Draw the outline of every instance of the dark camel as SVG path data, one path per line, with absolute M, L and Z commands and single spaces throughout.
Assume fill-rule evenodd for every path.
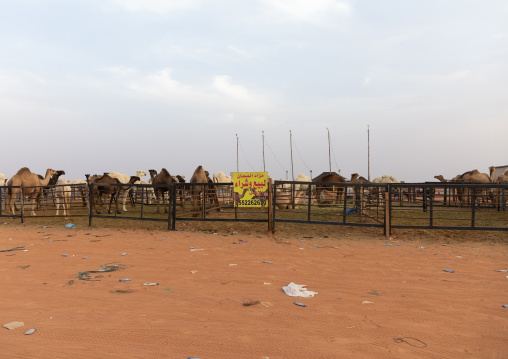
M 96 175 L 90 177 L 90 175 L 86 174 L 87 181 L 89 185 L 93 184 L 95 200 L 93 206 L 96 210 L 96 214 L 101 214 L 102 208 L 102 197 L 105 195 L 110 195 L 110 201 L 108 209 L 108 214 L 111 213 L 111 207 L 114 200 L 117 203 L 117 198 L 120 193 L 129 189 L 136 181 L 140 181 L 140 178 L 132 175 L 128 183 L 121 186 L 117 186 L 118 184 L 122 184 L 117 178 L 113 178 L 106 174 L 100 177 Z M 99 209 L 97 209 L 96 205 L 97 201 L 99 204 Z M 117 214 L 121 213 L 117 208 Z
M 160 213 L 159 204 L 160 206 L 159 194 L 161 195 L 165 213 L 167 213 L 167 209 L 165 205 L 165 193 L 169 191 L 169 186 L 173 184 L 179 182 L 163 167 L 158 175 L 154 169 L 149 170 L 150 175 L 152 179 L 152 185 L 154 185 L 154 191 L 157 201 L 157 208 L 156 213 Z M 155 185 L 163 185 L 167 187 L 155 187 Z M 168 192 L 168 203 L 170 196 Z

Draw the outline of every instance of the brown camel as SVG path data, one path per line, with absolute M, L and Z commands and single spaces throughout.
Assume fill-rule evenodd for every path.
M 235 204 L 246 195 L 247 191 L 249 191 L 249 188 L 244 188 L 242 193 L 241 194 L 237 192 L 233 192 L 234 198 L 234 200 Z
M 361 204 L 362 198 L 362 194 L 364 194 L 364 190 L 363 187 L 359 186 L 355 186 L 354 189 L 354 194 L 353 201 L 355 204 L 355 206 L 359 207 L 363 204 Z M 354 183 L 367 184 L 371 182 L 362 176 L 358 176 L 360 175 L 356 173 L 351 174 L 351 179 L 347 182 Z
M 102 209 L 103 195 L 110 195 L 110 201 L 108 209 L 108 214 L 111 213 L 111 207 L 114 200 L 117 203 L 117 198 L 120 193 L 128 190 L 136 181 L 140 181 L 140 178 L 132 175 L 128 183 L 121 186 L 115 186 L 118 184 L 123 184 L 116 178 L 110 177 L 107 173 L 102 176 L 95 175 L 93 176 L 86 174 L 87 181 L 89 185 L 96 184 L 93 186 L 95 199 L 93 206 L 96 210 L 96 214 L 101 214 Z M 97 209 L 96 204 L 97 202 L 99 205 L 99 209 Z M 117 208 L 117 213 L 121 215 L 121 213 Z
M 507 198 L 508 200 L 508 195 L 506 194 L 506 190 L 504 190 L 500 188 L 496 188 L 495 191 L 495 204 L 499 211 L 501 204 L 505 209 Z M 497 177 L 495 183 L 498 184 L 508 184 L 508 171 L 505 171 L 503 174 Z M 504 191 L 504 195 L 503 193 L 502 191 Z
M 23 167 L 8 181 L 7 186 L 19 186 L 22 188 L 8 188 L 8 203 L 9 209 L 12 215 L 16 214 L 14 206 L 16 198 L 21 192 L 22 201 L 25 195 L 29 196 L 31 203 L 31 215 L 34 216 L 36 211 L 34 209 L 37 196 L 42 190 L 43 186 L 47 186 L 51 176 L 57 174 L 56 170 L 47 169 L 45 177 L 41 180 L 38 175 L 31 172 L 27 167 Z
M 459 200 L 459 192 L 463 191 L 461 190 L 463 189 L 451 188 L 450 187 L 450 191 L 451 201 L 456 202 Z M 436 175 L 438 176 L 434 176 L 434 178 L 439 180 L 440 182 L 444 183 L 448 183 L 459 182 L 457 181 L 460 176 L 457 176 L 450 180 L 446 180 L 442 175 Z
M 477 169 L 469 171 L 461 175 L 457 176 L 457 182 L 464 183 L 472 183 L 485 184 L 492 183 L 490 176 L 485 173 L 481 173 Z M 459 194 L 459 199 L 461 203 L 469 204 L 471 200 L 471 196 L 470 193 L 471 189 L 467 188 L 462 188 L 458 190 Z M 479 191 L 479 196 L 485 203 L 490 196 L 490 191 L 483 189 Z
M 196 212 L 192 216 L 198 216 L 198 212 L 201 211 L 201 196 L 205 189 L 209 189 L 208 194 L 211 199 L 215 204 L 219 205 L 216 191 L 215 186 L 195 186 L 191 189 L 191 193 L 192 211 Z M 190 184 L 212 183 L 213 185 L 213 180 L 210 179 L 208 172 L 204 170 L 201 165 L 196 168 L 189 182 Z M 218 207 L 216 211 L 220 211 L 220 207 Z
M 159 194 L 161 195 L 165 213 L 167 213 L 167 209 L 165 205 L 165 193 L 169 191 L 169 186 L 174 183 L 178 183 L 178 181 L 172 176 L 169 173 L 165 168 L 162 168 L 159 174 L 154 170 L 149 170 L 150 175 L 152 179 L 152 185 L 163 185 L 168 187 L 154 187 L 154 190 L 157 202 L 157 208 L 156 213 L 160 213 L 159 206 L 160 205 Z M 169 202 L 169 197 L 170 197 L 168 192 L 168 204 Z
M 341 199 L 344 189 L 343 187 L 336 187 L 332 185 L 325 185 L 319 184 L 321 185 L 316 185 L 316 198 L 319 205 L 324 204 L 322 197 L 325 193 L 329 191 L 334 192 L 336 188 L 336 190 L 333 202 L 338 204 L 340 197 Z M 331 183 L 343 183 L 347 182 L 343 176 L 332 173 L 324 176 L 318 182 Z M 326 191 L 323 193 L 321 192 Z

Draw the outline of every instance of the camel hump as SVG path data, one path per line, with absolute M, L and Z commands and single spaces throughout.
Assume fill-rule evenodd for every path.
M 168 169 L 162 168 L 160 173 L 165 175 L 170 176 L 169 172 L 166 170 Z
M 24 173 L 30 173 L 32 172 L 28 169 L 30 168 L 24 167 L 19 170 L 18 171 L 16 174 L 19 174 L 17 175 Z

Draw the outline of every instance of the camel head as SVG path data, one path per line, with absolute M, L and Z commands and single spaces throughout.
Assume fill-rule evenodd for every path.
M 134 184 L 135 182 L 140 181 L 140 178 L 136 176 L 131 176 L 129 181 L 128 183 L 130 184 Z

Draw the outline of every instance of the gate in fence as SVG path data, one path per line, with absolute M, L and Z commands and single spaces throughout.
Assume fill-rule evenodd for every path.
M 106 184 L 46 186 L 34 201 L 23 194 L 17 197 L 13 204 L 18 212 L 11 214 L 7 207 L 7 187 L 0 187 L 0 217 L 24 218 L 34 210 L 36 217 L 73 216 L 88 216 L 90 226 L 93 218 L 143 220 L 165 222 L 169 230 L 175 230 L 179 223 L 194 221 L 213 221 L 254 222 L 267 223 L 268 230 L 275 230 L 277 223 L 313 224 L 372 227 L 382 228 L 386 236 L 390 235 L 392 228 L 448 229 L 473 230 L 508 230 L 508 184 L 475 184 L 435 183 L 412 184 L 330 183 L 276 181 L 269 187 L 268 203 L 261 208 L 245 208 L 236 206 L 233 185 L 229 183 L 214 183 L 200 184 L 176 183 L 172 185 L 138 185 Z

